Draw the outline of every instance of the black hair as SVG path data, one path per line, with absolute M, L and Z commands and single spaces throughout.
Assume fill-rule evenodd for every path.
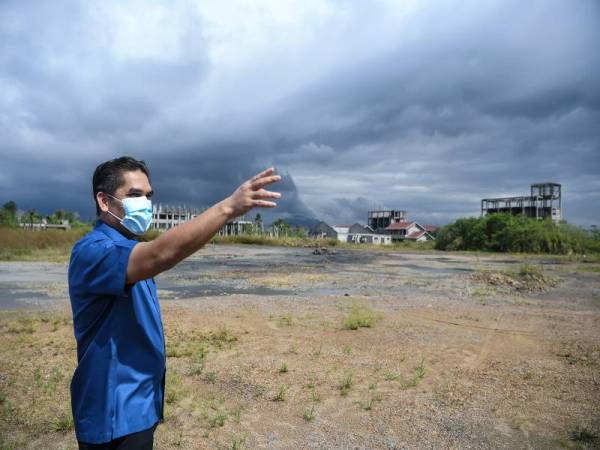
M 95 200 L 97 216 L 101 211 L 96 198 L 97 192 L 102 192 L 113 195 L 118 188 L 122 186 L 124 182 L 122 176 L 123 172 L 140 170 L 150 179 L 149 169 L 143 160 L 137 160 L 128 156 L 123 156 L 105 162 L 97 166 L 93 175 L 93 195 Z

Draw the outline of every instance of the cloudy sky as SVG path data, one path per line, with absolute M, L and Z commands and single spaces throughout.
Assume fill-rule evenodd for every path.
M 0 9 L 0 203 L 14 199 L 21 209 L 35 208 L 47 214 L 60 207 L 75 210 L 88 219 L 94 214 L 90 177 L 97 163 L 126 153 L 149 162 L 157 201 L 202 207 L 218 201 L 258 170 L 273 165 L 287 177 L 280 187 L 285 195 L 275 216 L 314 217 L 336 223 L 365 221 L 368 209 L 376 207 L 407 209 L 411 218 L 438 225 L 466 215 L 478 215 L 481 197 L 527 194 L 531 182 L 548 181 L 563 183 L 564 216 L 571 222 L 586 226 L 600 223 L 600 5 L 597 0 L 469 1 L 352 0 L 52 1 L 1 0 Z

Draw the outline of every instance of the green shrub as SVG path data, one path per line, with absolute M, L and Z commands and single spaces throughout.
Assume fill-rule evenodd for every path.
M 481 250 L 503 252 L 514 252 L 564 254 L 592 252 L 600 252 L 600 239 L 596 239 L 595 234 L 587 232 L 580 228 L 564 222 L 556 224 L 549 220 L 538 220 L 526 217 L 507 214 L 492 214 L 477 218 L 462 218 L 441 228 L 438 232 L 435 247 L 440 250 Z

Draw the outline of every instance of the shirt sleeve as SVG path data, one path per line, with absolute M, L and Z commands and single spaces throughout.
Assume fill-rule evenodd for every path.
M 76 291 L 94 294 L 125 295 L 128 260 L 131 252 L 137 241 L 131 240 L 116 241 L 105 240 L 101 241 L 86 242 L 74 248 L 69 269 L 69 282 L 70 288 Z

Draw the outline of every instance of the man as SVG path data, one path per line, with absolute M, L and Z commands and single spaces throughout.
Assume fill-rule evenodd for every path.
M 69 269 L 69 288 L 77 347 L 78 364 L 71 383 L 71 398 L 76 434 L 80 449 L 152 449 L 153 433 L 163 413 L 166 363 L 163 330 L 154 276 L 172 267 L 204 246 L 228 220 L 244 214 L 256 207 L 275 208 L 273 200 L 282 197 L 279 193 L 267 191 L 265 187 L 281 179 L 272 169 L 268 169 L 242 184 L 232 195 L 208 209 L 195 219 L 163 233 L 152 242 L 138 242 L 135 237 L 146 232 L 152 221 L 151 198 L 153 194 L 147 164 L 130 157 L 121 157 L 98 165 L 93 176 L 93 190 L 98 218 L 94 229 L 75 244 L 72 251 Z

